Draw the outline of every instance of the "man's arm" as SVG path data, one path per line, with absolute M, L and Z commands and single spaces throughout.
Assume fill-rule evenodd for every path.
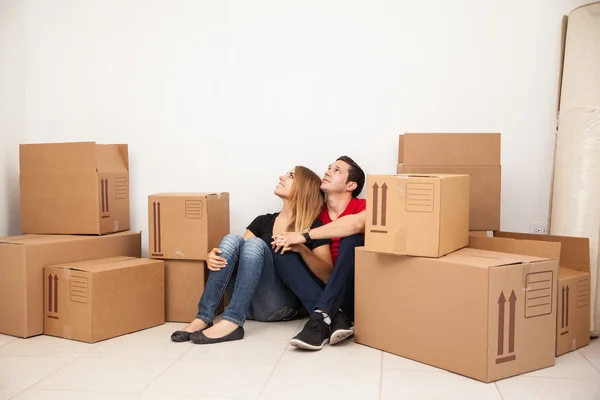
M 341 238 L 364 232 L 365 228 L 366 211 L 359 212 L 361 213 L 344 216 L 327 224 L 311 230 L 309 234 L 312 239 L 324 239 Z M 281 247 L 289 245 L 306 243 L 306 240 L 303 234 L 298 232 L 288 232 L 275 236 L 272 244 L 278 252 Z

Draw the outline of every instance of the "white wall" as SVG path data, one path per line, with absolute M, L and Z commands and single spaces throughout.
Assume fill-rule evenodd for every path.
M 18 144 L 25 139 L 24 133 L 25 94 L 24 87 L 25 69 L 23 17 L 21 6 L 12 1 L 0 1 L 0 236 L 20 234 L 19 196 L 18 189 Z
M 233 232 L 241 232 L 256 214 L 276 210 L 280 202 L 271 194 L 278 175 L 298 163 L 322 173 L 327 164 L 343 153 L 352 156 L 369 173 L 395 173 L 399 132 L 502 132 L 503 149 L 502 229 L 526 231 L 529 223 L 547 221 L 555 121 L 561 16 L 582 2 L 537 0 L 481 1 L 466 0 L 394 1 L 282 1 L 110 0 L 26 1 L 16 6 L 25 17 L 25 142 L 96 140 L 103 143 L 125 142 L 130 144 L 133 228 L 147 232 L 146 195 L 161 191 L 230 191 Z M 9 85 L 8 92 L 19 97 L 19 86 Z M 14 171 L 8 167 L 9 183 L 15 184 Z M 7 69 L 3 69 L 0 78 L 6 82 Z M 5 164 L 17 161 L 11 156 Z

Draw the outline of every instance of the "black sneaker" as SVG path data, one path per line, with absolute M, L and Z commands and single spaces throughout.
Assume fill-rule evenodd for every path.
M 331 328 L 331 335 L 329 341 L 330 344 L 333 345 L 337 344 L 352 336 L 354 333 L 354 328 L 353 324 L 345 314 L 340 310 L 335 315 L 332 321 Z
M 290 342 L 291 345 L 306 350 L 320 350 L 328 342 L 331 331 L 330 327 L 324 320 L 323 313 L 318 312 L 314 312 L 300 333 L 293 338 Z

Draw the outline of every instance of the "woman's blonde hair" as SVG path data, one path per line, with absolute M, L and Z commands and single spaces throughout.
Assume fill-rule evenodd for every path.
M 301 166 L 295 166 L 295 175 L 289 198 L 291 206 L 291 215 L 287 229 L 289 231 L 298 232 L 310 228 L 319 215 L 324 203 L 324 195 L 320 188 L 321 180 L 318 175 L 308 168 Z

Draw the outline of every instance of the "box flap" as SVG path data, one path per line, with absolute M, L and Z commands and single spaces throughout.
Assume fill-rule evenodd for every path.
M 74 270 L 93 273 L 132 267 L 142 265 L 159 262 L 163 262 L 164 261 L 145 259 L 141 258 L 127 257 L 113 257 L 70 263 L 53 265 L 53 267 L 57 268 Z
M 590 272 L 590 247 L 588 238 L 548 235 L 495 231 L 494 237 L 548 242 L 561 243 L 559 261 L 559 266 L 563 268 L 568 268 L 584 272 Z
M 148 197 L 187 197 L 185 198 L 193 197 L 201 197 L 205 198 L 207 197 L 214 196 L 221 197 L 224 192 L 182 192 L 180 193 L 174 192 L 172 193 L 158 193 L 152 194 Z
M 589 277 L 590 273 L 591 272 L 586 272 L 574 270 L 569 268 L 565 268 L 559 267 L 558 272 L 558 276 L 559 280 L 567 279 L 572 278 L 576 278 Z
M 20 174 L 47 173 L 89 173 L 96 172 L 95 142 L 79 142 L 77 143 L 56 143 L 34 144 L 24 144 L 20 145 Z
M 86 238 L 83 236 L 61 235 L 39 235 L 31 234 L 29 235 L 25 235 L 8 237 L 0 238 L 0 243 L 11 244 L 15 244 L 28 246 L 61 242 L 70 241 Z
M 462 174 L 453 174 L 431 173 L 404 173 L 402 174 L 398 174 L 399 177 L 406 178 L 430 178 L 445 179 L 457 177 L 466 175 L 467 174 L 460 175 Z
M 413 166 L 418 165 L 501 165 L 501 145 L 499 133 L 405 133 L 403 138 L 399 140 L 399 151 L 403 152 L 399 156 L 399 163 Z
M 127 145 L 104 145 L 98 144 L 96 147 L 96 155 L 97 163 L 96 168 L 97 172 L 106 173 L 128 173 L 128 160 L 123 156 L 123 152 L 127 153 Z
M 512 254 L 517 254 L 521 256 L 530 256 L 546 260 L 554 259 L 559 260 L 561 244 L 556 242 L 549 242 L 506 238 L 475 236 L 469 236 L 469 248 L 507 253 Z
M 474 266 L 474 267 L 489 268 L 500 267 L 510 265 L 547 261 L 548 258 L 537 257 L 526 255 L 516 254 L 479 249 L 469 248 L 464 248 L 439 259 L 439 260 L 456 264 Z

